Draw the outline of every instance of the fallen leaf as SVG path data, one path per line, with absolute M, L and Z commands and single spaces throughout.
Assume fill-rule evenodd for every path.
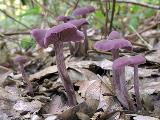
M 57 66 L 56 65 L 54 66 L 50 66 L 34 74 L 30 75 L 29 80 L 32 81 L 36 79 L 39 79 L 50 74 L 56 73 L 57 71 Z
M 136 116 L 132 118 L 135 120 L 158 120 L 160 119 L 148 116 L 138 115 L 134 115 Z
M 38 110 L 42 107 L 42 103 L 36 100 L 35 100 L 31 102 L 26 102 L 22 100 L 21 100 L 17 101 L 17 102 L 13 107 L 15 110 L 20 111 L 27 111 L 34 112 Z

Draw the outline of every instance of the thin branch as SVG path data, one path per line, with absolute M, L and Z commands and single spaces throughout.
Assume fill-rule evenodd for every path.
M 52 15 L 53 15 L 55 14 L 43 5 L 41 4 L 36 0 L 32 0 L 33 2 L 39 6 Z
M 113 0 L 112 6 L 112 10 L 110 23 L 109 34 L 112 30 L 112 26 L 114 17 L 115 10 L 116 0 Z
M 145 3 L 141 3 L 136 1 L 122 0 L 116 0 L 117 3 L 123 3 L 132 4 L 140 6 L 149 8 L 153 9 L 160 10 L 160 6 L 156 5 L 149 4 Z M 112 2 L 112 0 L 104 0 L 104 2 Z
M 30 35 L 30 32 L 14 32 L 12 33 L 2 33 L 3 36 L 7 36 L 18 35 Z
M 16 19 L 8 14 L 5 10 L 0 9 L 0 13 L 1 12 L 8 17 L 16 22 L 29 29 L 30 29 L 28 26 L 21 22 Z

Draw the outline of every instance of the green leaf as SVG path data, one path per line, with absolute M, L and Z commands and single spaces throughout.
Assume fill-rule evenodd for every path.
M 31 48 L 35 48 L 36 44 L 36 42 L 32 39 L 30 37 L 26 37 L 22 39 L 20 44 L 22 48 L 27 50 L 27 49 Z
M 42 11 L 40 7 L 36 7 L 26 10 L 26 12 L 18 16 L 20 17 L 32 15 L 36 15 L 41 13 L 41 11 Z

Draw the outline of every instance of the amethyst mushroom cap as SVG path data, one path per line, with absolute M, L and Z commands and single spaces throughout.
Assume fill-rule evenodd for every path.
M 95 12 L 95 8 L 92 6 L 84 6 L 86 7 L 81 7 L 74 10 L 73 14 L 74 16 L 78 16 L 82 15 L 82 16 L 90 13 Z
M 84 39 L 84 35 L 81 31 L 77 30 L 77 27 L 72 24 L 68 23 L 64 23 L 53 27 L 48 30 L 46 34 L 44 39 L 44 43 L 45 47 L 48 47 L 48 45 L 53 44 L 55 42 L 59 42 L 59 41 L 63 42 L 67 42 L 71 41 L 74 42 L 78 42 L 83 39 Z
M 44 38 L 47 31 L 47 29 L 33 29 L 31 32 L 32 37 L 34 38 L 39 45 L 40 47 L 45 48 L 46 48 L 44 44 Z
M 68 21 L 75 19 L 69 16 L 58 16 L 57 19 L 59 21 L 63 21 L 65 23 Z
M 121 48 L 131 51 L 132 49 L 132 44 L 127 40 L 122 38 L 122 39 L 107 40 L 102 40 L 95 43 L 94 48 L 99 51 L 111 51 L 112 52 L 113 60 L 117 59 L 119 56 L 119 49 Z
M 27 62 L 27 58 L 25 56 L 21 56 L 20 55 L 16 56 L 16 57 L 14 61 L 17 63 L 21 64 L 25 64 Z
M 77 19 L 68 21 L 67 23 L 73 24 L 74 25 L 78 28 L 79 28 L 84 25 L 88 25 L 89 24 L 86 20 L 85 18 L 80 18 L 82 19 Z
M 121 34 L 117 31 L 112 31 L 109 35 L 107 39 L 108 40 L 120 39 L 121 38 Z

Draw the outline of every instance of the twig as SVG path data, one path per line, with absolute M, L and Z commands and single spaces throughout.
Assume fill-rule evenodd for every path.
M 13 33 L 2 33 L 2 35 L 6 36 L 19 35 L 30 35 L 30 32 L 15 32 Z
M 38 2 L 37 0 L 33 0 L 33 2 L 39 6 L 52 15 L 53 15 L 55 14 L 43 5 Z
M 135 29 L 132 25 L 129 25 L 129 26 L 137 35 L 140 39 L 148 48 L 150 51 L 152 48 L 152 46 L 144 40 L 141 36 Z
M 160 6 L 157 5 L 153 5 L 145 3 L 141 3 L 136 1 L 122 0 L 116 0 L 117 3 L 123 3 L 132 4 L 140 6 L 149 8 L 153 9 L 160 10 Z M 112 0 L 104 0 L 104 2 L 112 2 Z
M 25 27 L 29 29 L 31 28 L 29 27 L 23 23 L 19 21 L 13 17 L 8 14 L 5 10 L 0 9 L 0 13 L 1 12 L 11 19 Z
M 113 6 L 112 4 L 112 10 L 110 23 L 109 34 L 112 30 L 112 26 L 114 17 L 115 10 L 116 0 L 113 0 L 113 4 L 112 2 Z

